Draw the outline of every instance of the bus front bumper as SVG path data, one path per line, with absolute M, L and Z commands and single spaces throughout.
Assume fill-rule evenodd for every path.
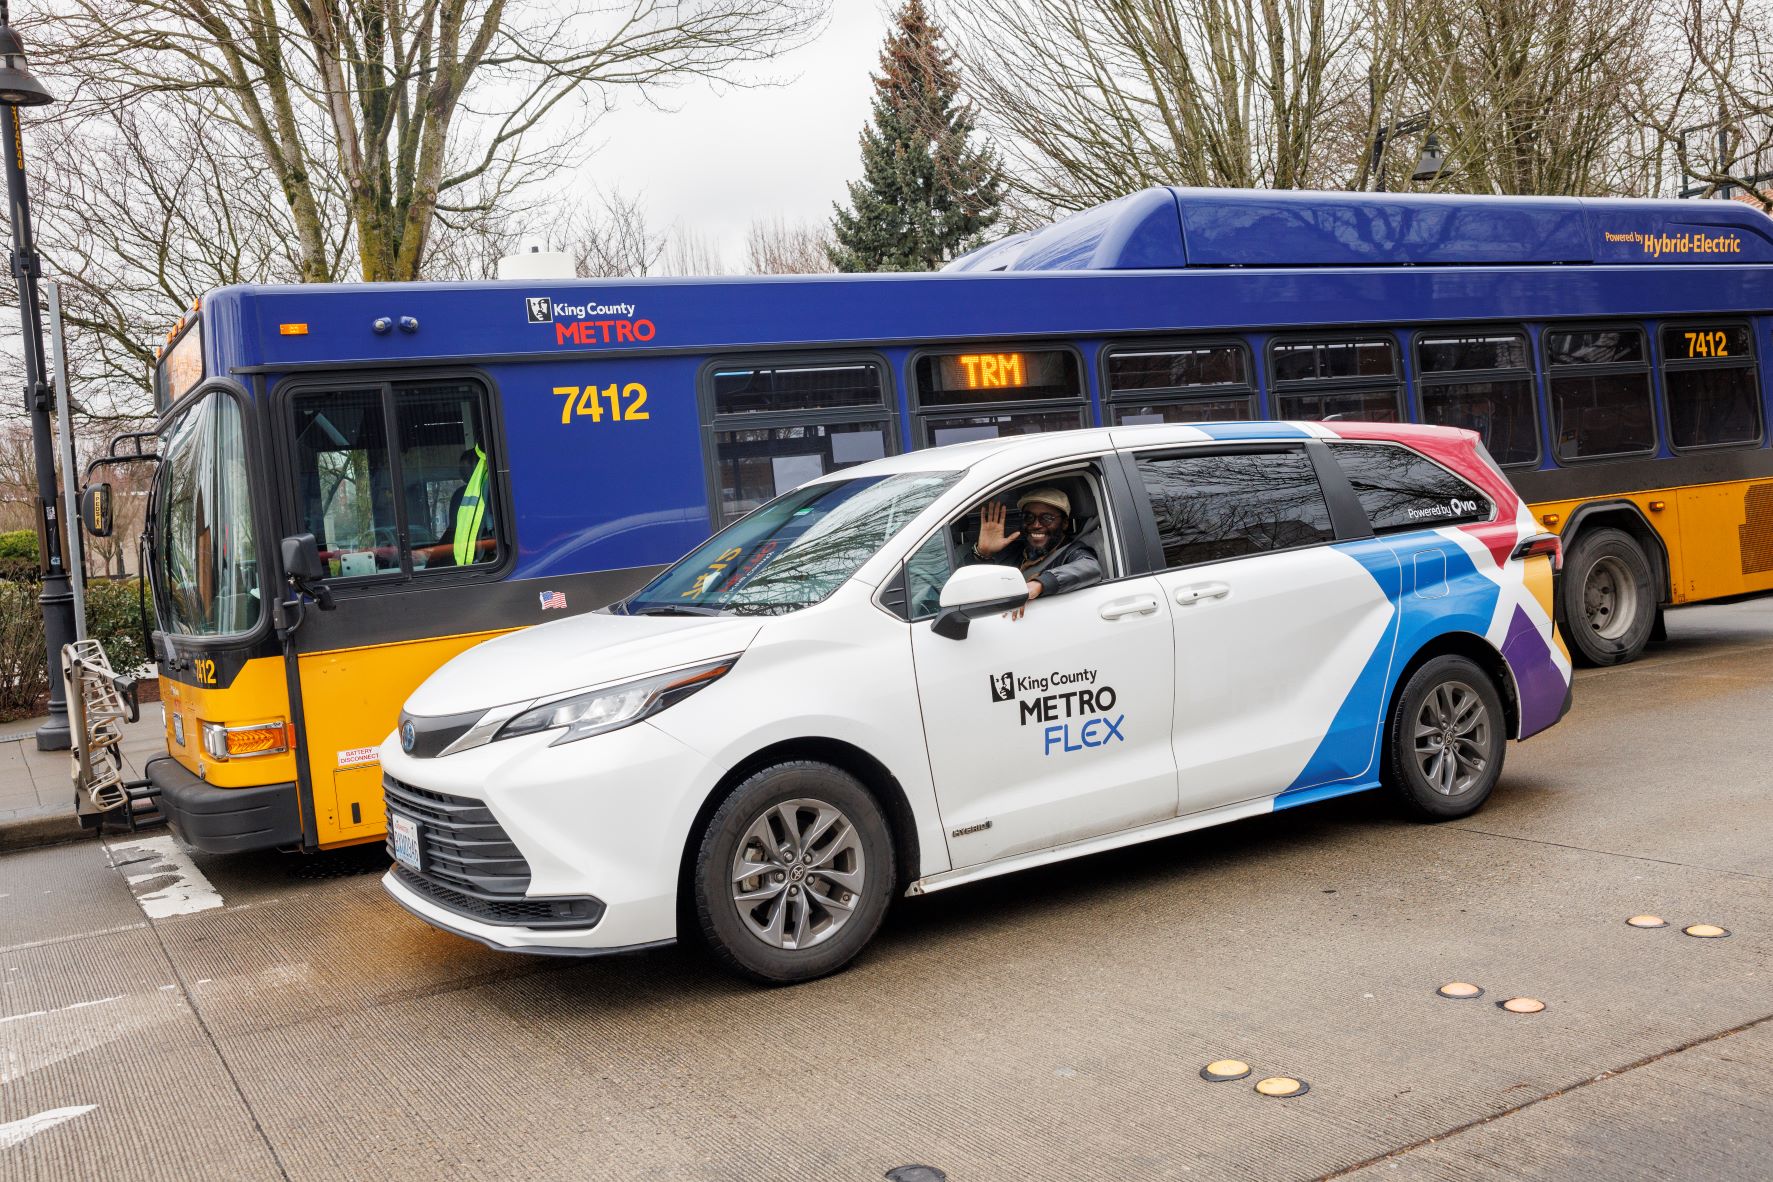
M 296 784 L 280 783 L 240 788 L 218 788 L 202 780 L 170 756 L 161 756 L 146 764 L 146 777 L 158 791 L 157 802 L 177 836 L 195 849 L 220 855 L 301 845 L 302 835 Z

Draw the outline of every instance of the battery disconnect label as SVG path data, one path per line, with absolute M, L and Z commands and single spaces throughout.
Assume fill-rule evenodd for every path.
M 338 766 L 345 767 L 379 762 L 378 748 L 373 746 L 342 750 L 338 752 Z

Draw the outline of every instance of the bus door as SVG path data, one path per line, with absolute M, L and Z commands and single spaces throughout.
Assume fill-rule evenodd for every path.
M 431 672 L 468 646 L 536 618 L 532 596 L 521 614 L 513 597 L 523 589 L 498 582 L 511 557 L 508 507 L 503 505 L 489 394 L 482 383 L 466 376 L 362 383 L 300 384 L 281 403 L 290 430 L 295 532 L 312 532 L 339 608 L 328 613 L 310 610 L 295 638 L 304 718 L 303 751 L 311 777 L 314 844 L 323 847 L 375 838 L 386 829 L 377 748 L 395 727 L 401 704 Z

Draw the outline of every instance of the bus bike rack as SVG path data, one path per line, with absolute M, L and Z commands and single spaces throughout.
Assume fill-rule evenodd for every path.
M 121 747 L 123 723 L 138 721 L 140 714 L 136 680 L 115 675 L 99 641 L 90 639 L 63 646 L 63 671 L 73 744 L 71 774 L 76 789 L 76 811 L 81 827 L 101 830 L 115 816 L 131 834 L 166 822 L 154 799 L 159 793 L 147 779 L 125 779 Z

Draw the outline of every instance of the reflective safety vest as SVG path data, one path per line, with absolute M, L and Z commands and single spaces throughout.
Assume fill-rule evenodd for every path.
M 465 486 L 461 501 L 457 509 L 453 533 L 453 550 L 455 563 L 459 566 L 468 565 L 475 561 L 476 546 L 485 516 L 485 491 L 488 473 L 487 456 L 478 446 L 475 450 L 477 462 Z

